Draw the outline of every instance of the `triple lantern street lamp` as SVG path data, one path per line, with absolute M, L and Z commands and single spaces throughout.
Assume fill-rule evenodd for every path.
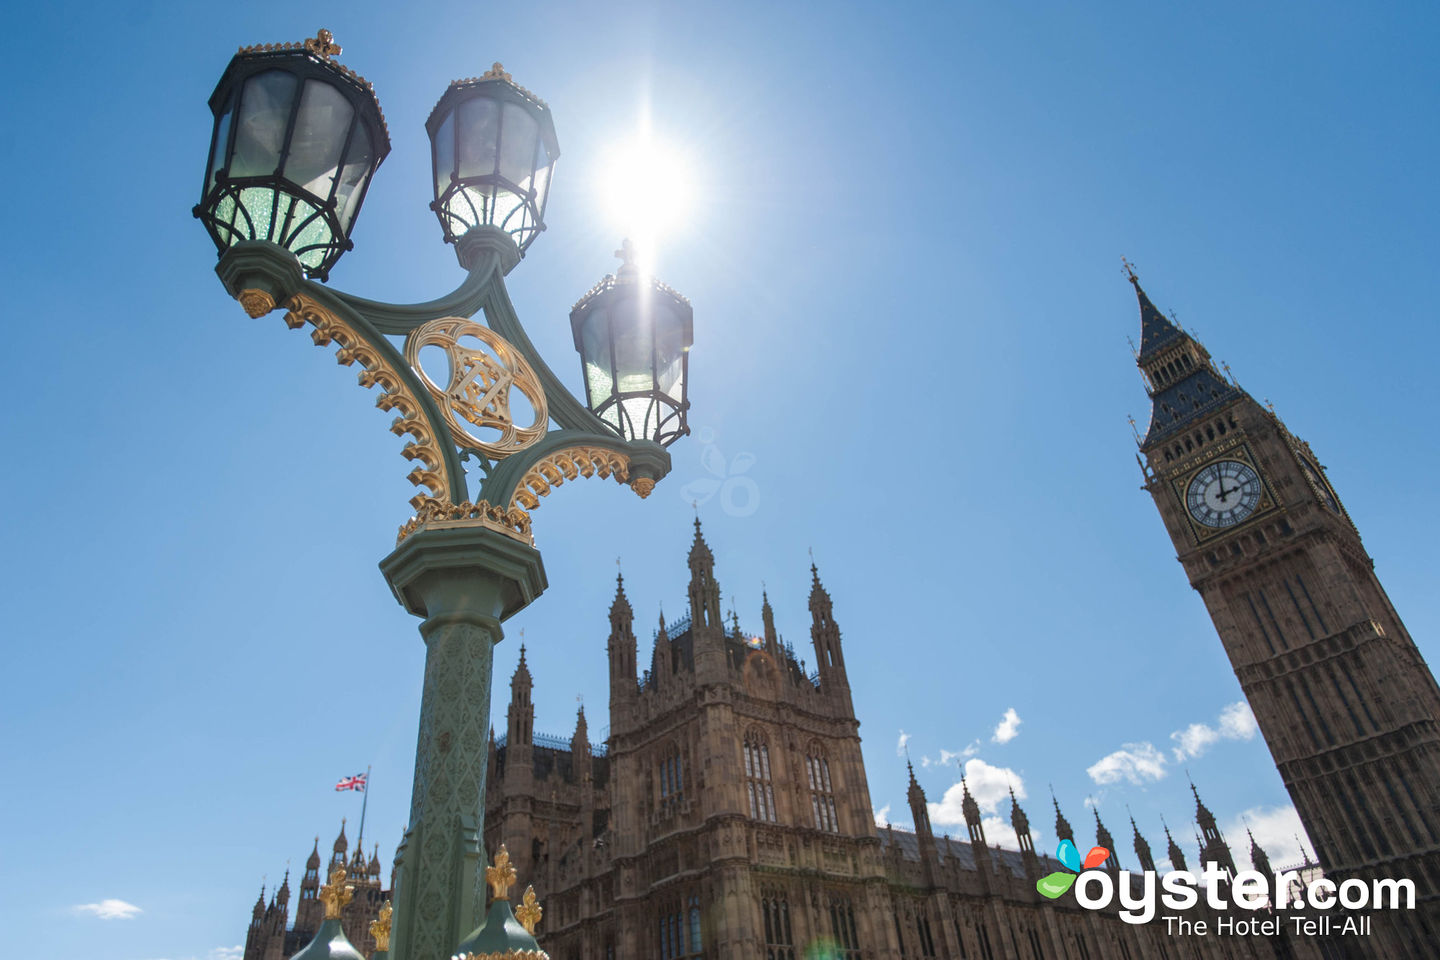
M 408 439 L 401 453 L 417 464 L 408 477 L 421 491 L 381 569 L 399 602 L 421 620 L 427 651 L 410 822 L 396 858 L 392 959 L 412 960 L 536 950 L 530 899 L 517 924 L 503 896 L 507 887 L 503 849 L 487 872 L 497 901 L 486 913 L 486 866 L 481 843 L 493 647 L 502 637 L 501 623 L 544 591 L 547 579 L 532 537 L 530 513 L 553 487 L 579 476 L 614 477 L 644 498 L 671 467 L 666 447 L 688 432 L 687 355 L 693 341 L 692 309 L 685 297 L 634 268 L 628 242 L 620 253 L 624 263 L 576 303 L 569 318 L 587 395 L 582 406 L 538 354 L 515 313 L 503 281 L 545 228 L 545 212 L 559 148 L 549 107 L 496 65 L 481 77 L 451 83 L 425 124 L 431 142 L 435 213 L 467 276 L 453 292 L 424 304 L 398 305 L 362 299 L 324 284 L 350 241 L 372 178 L 391 148 L 387 127 L 370 83 L 334 59 L 342 50 L 324 29 L 304 43 L 244 47 L 233 57 L 209 101 L 215 120 L 201 199 L 194 211 L 219 249 L 218 276 L 252 318 L 283 308 L 290 328 L 309 326 L 316 345 L 336 344 L 339 363 L 360 366 L 360 385 L 381 388 L 376 405 L 396 414 L 391 431 Z M 313 942 L 317 955 L 343 956 L 342 936 Z

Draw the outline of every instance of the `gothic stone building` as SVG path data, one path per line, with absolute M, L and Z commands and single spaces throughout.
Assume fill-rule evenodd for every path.
M 658 629 L 647 669 L 639 675 L 632 609 L 620 579 L 609 616 L 610 734 L 606 747 L 591 746 L 583 708 L 571 740 L 535 735 L 531 672 L 523 656 L 513 676 L 506 732 L 491 743 L 484 823 L 486 850 L 506 844 L 522 884 L 533 883 L 546 908 L 539 941 L 554 960 L 683 960 L 801 960 L 812 957 L 876 960 L 994 960 L 1290 957 L 1296 949 L 1286 940 L 1213 937 L 1176 941 L 1158 924 L 1129 926 L 1110 913 L 1081 911 L 1070 896 L 1053 902 L 1038 895 L 1035 881 L 1060 867 L 1034 850 L 1026 815 L 1012 797 L 1011 815 L 1022 849 L 1003 851 L 986 840 L 977 803 L 965 788 L 966 839 L 934 836 L 923 791 L 911 772 L 908 795 L 915 831 L 875 827 L 840 633 L 829 596 L 813 566 L 810 604 L 816 671 L 811 675 L 777 636 L 768 597 L 762 609 L 763 637 L 748 637 L 722 618 L 713 558 L 697 522 L 690 554 L 689 617 Z M 1215 821 L 1196 796 L 1206 855 L 1232 863 Z M 1136 831 L 1134 845 L 1140 869 L 1155 868 L 1150 849 Z M 1114 840 L 1096 815 L 1096 841 L 1114 851 Z M 1077 839 L 1056 804 L 1057 835 Z M 1180 867 L 1185 859 L 1172 839 L 1169 856 Z M 1120 870 L 1118 850 L 1106 868 Z
M 253 909 L 242 956 L 243 960 L 285 960 L 306 946 L 319 930 L 324 918 L 324 909 L 318 897 L 322 878 L 317 836 L 302 878 L 293 928 L 288 926 L 290 890 L 287 871 L 284 879 L 267 906 L 263 887 Z M 340 866 L 348 872 L 347 882 L 354 887 L 353 899 L 342 909 L 341 924 L 348 940 L 367 957 L 373 956 L 376 946 L 368 928 L 385 901 L 391 899 L 390 891 L 382 889 L 378 844 L 367 863 L 358 838 L 353 857 L 347 861 L 348 842 L 343 819 L 340 832 L 332 847 L 332 856 L 324 876 Z

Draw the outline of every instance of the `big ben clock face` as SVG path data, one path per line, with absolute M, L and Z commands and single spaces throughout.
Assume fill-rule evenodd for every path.
M 1257 472 L 1246 463 L 1232 460 L 1221 460 L 1206 466 L 1193 477 L 1187 489 L 1186 504 L 1191 515 L 1198 523 L 1211 528 L 1226 528 L 1242 522 L 1254 512 L 1261 498 L 1262 486 Z

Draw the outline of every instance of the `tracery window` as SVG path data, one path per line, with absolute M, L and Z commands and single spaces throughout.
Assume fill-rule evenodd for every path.
M 771 889 L 761 889 L 761 899 L 766 949 L 765 960 L 795 960 L 791 922 L 787 898 L 782 891 Z
M 830 832 L 839 832 L 838 821 L 828 762 L 823 750 L 818 743 L 812 743 L 807 751 L 806 764 L 814 822 L 817 829 Z
M 744 767 L 750 814 L 752 819 L 775 822 L 777 818 L 771 775 L 768 745 L 763 735 L 757 731 L 752 731 L 744 737 Z
M 703 945 L 698 894 L 693 894 L 680 901 L 674 901 L 663 908 L 658 918 L 658 931 L 660 960 L 683 960 L 702 956 Z
M 832 933 L 836 948 L 836 956 L 849 960 L 859 960 L 860 952 L 856 930 L 853 905 L 848 897 L 835 896 L 830 899 L 830 914 Z
M 678 747 L 671 745 L 661 759 L 659 771 L 661 815 L 673 814 L 683 800 L 684 786 L 683 764 Z

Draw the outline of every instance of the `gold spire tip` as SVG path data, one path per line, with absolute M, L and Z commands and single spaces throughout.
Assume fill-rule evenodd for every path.
M 486 880 L 490 887 L 493 898 L 497 900 L 508 900 L 508 890 L 516 881 L 516 871 L 510 861 L 510 857 L 504 843 L 499 848 L 492 866 L 486 868 Z
M 536 928 L 542 917 L 544 911 L 538 902 L 532 885 L 527 887 L 522 900 L 522 905 L 515 912 L 515 916 L 525 928 L 528 933 L 533 936 Z
M 355 887 L 345 883 L 348 874 L 343 866 L 337 866 L 330 874 L 328 883 L 321 886 L 318 897 L 324 906 L 325 919 L 340 919 L 342 909 L 351 902 Z
M 334 42 L 333 34 L 327 29 L 322 28 L 317 31 L 316 37 L 304 40 L 304 47 L 308 52 L 325 60 L 329 60 L 331 57 L 341 55 L 342 47 Z
M 511 82 L 512 78 L 509 73 L 505 72 L 503 66 L 500 62 L 496 61 L 492 65 L 491 69 L 481 76 L 481 80 L 499 79 Z
M 369 924 L 369 932 L 374 940 L 377 951 L 388 951 L 391 933 L 393 908 L 390 901 L 386 900 L 379 910 L 377 919 Z

